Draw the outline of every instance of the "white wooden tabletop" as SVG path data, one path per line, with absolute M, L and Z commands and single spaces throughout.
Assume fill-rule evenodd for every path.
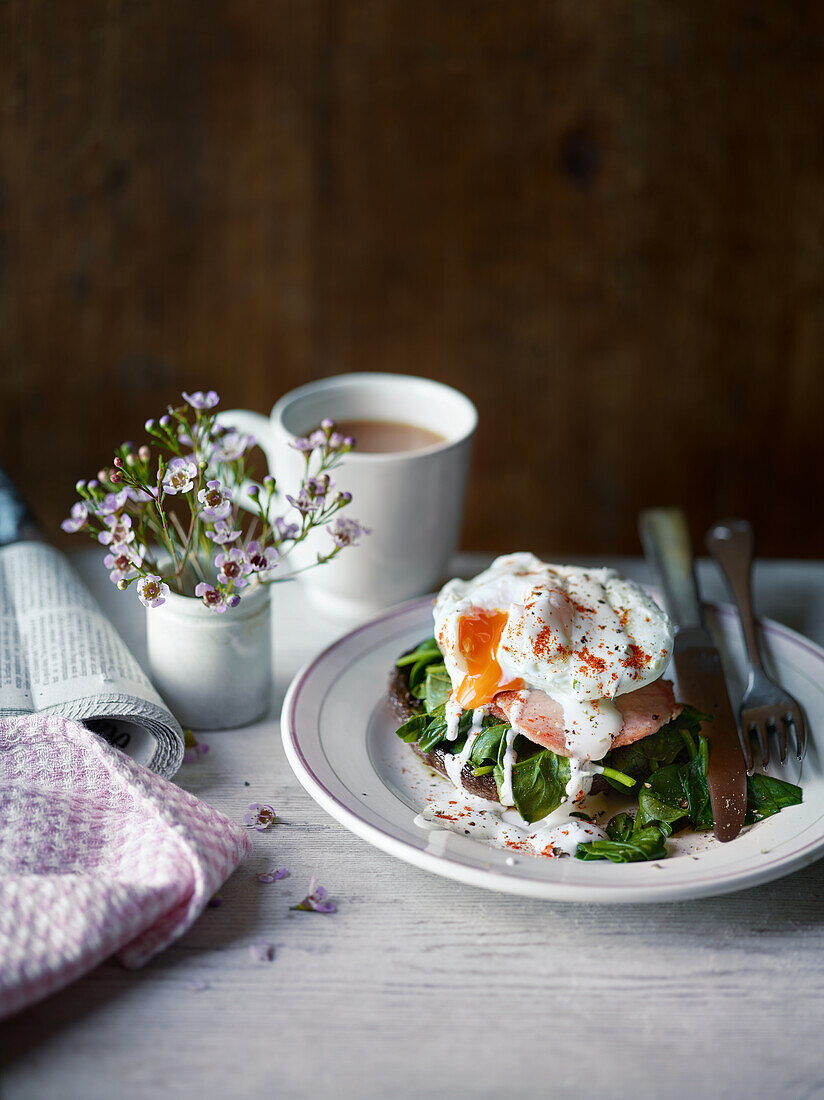
M 276 599 L 276 692 L 270 719 L 243 730 L 204 735 L 211 752 L 180 771 L 177 782 L 239 821 L 251 801 L 271 802 L 287 824 L 253 835 L 254 853 L 225 886 L 222 906 L 208 909 L 186 936 L 139 972 L 110 963 L 2 1026 L 2 1098 L 171 1098 L 320 1097 L 405 1100 L 431 1094 L 452 1097 L 712 1098 L 824 1098 L 824 860 L 774 884 L 724 897 L 673 904 L 618 906 L 555 904 L 489 893 L 427 874 L 371 848 L 328 817 L 303 791 L 290 772 L 280 742 L 277 716 L 288 681 L 302 662 L 343 630 L 308 608 L 298 585 L 282 585 Z M 824 563 L 769 562 L 757 568 L 758 609 L 824 643 Z M 113 589 L 97 556 L 81 555 L 76 562 L 139 658 L 145 653 L 139 606 Z M 314 874 L 339 905 L 332 916 L 290 911 Z M 265 887 L 254 876 L 274 863 L 289 868 L 292 877 Z M 723 598 L 720 582 L 702 562 L 703 591 L 710 598 Z M 275 946 L 272 961 L 256 961 L 249 948 L 261 938 Z M 487 560 L 462 556 L 454 571 L 470 575 Z M 631 576 L 646 577 L 640 560 L 611 560 Z

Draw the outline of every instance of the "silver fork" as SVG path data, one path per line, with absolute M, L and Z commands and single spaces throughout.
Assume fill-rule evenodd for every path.
M 748 772 L 753 772 L 752 737 L 757 738 L 764 768 L 769 764 L 769 736 L 776 736 L 779 746 L 781 764 L 786 763 L 788 731 L 794 729 L 797 758 L 803 759 L 806 749 L 806 733 L 803 713 L 797 701 L 769 677 L 763 667 L 752 608 L 751 573 L 754 551 L 754 536 L 750 525 L 746 520 L 732 519 L 716 523 L 706 535 L 706 547 L 722 569 L 737 606 L 749 663 L 748 681 L 739 712 L 739 732 Z

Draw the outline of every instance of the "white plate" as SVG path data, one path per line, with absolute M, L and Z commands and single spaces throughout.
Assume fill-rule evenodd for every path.
M 395 608 L 352 631 L 322 652 L 297 674 L 285 698 L 282 715 L 282 735 L 287 757 L 302 786 L 328 813 L 361 838 L 396 857 L 437 874 L 488 889 L 546 899 L 588 902 L 646 902 L 698 897 L 737 890 L 780 877 L 824 855 L 824 775 L 813 737 L 824 721 L 824 650 L 782 625 L 765 619 L 760 630 L 764 649 L 778 679 L 802 703 L 808 719 L 809 747 L 801 776 L 796 760 L 774 773 L 803 786 L 804 802 L 745 830 L 735 841 L 721 846 L 710 837 L 677 848 L 674 855 L 660 862 L 623 864 L 514 856 L 481 841 L 441 830 L 427 831 L 413 824 L 429 787 L 447 782 L 428 771 L 394 734 L 395 724 L 385 700 L 388 675 L 398 655 L 432 634 L 431 599 L 427 597 Z M 706 619 L 725 657 L 734 706 L 740 691 L 743 656 L 734 610 L 727 605 L 705 607 Z

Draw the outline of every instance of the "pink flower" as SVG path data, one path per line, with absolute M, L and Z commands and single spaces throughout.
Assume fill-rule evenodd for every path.
M 371 529 L 364 526 L 356 520 L 338 516 L 332 524 L 327 525 L 326 529 L 337 547 L 342 548 L 352 545 L 357 545 L 357 540 L 364 535 L 371 534 Z
M 217 578 L 221 584 L 232 584 L 237 588 L 245 587 L 248 582 L 245 577 L 252 571 L 252 567 L 246 559 L 244 552 L 240 548 L 234 547 L 228 551 L 220 552 L 215 559 L 215 565 L 219 570 Z
M 234 431 L 230 431 L 220 438 L 212 455 L 214 460 L 220 462 L 231 462 L 241 458 L 244 453 L 255 445 L 255 437 Z
M 311 453 L 314 449 L 316 445 L 309 437 L 301 437 L 290 441 L 289 446 L 305 454 Z
M 216 613 L 225 613 L 228 607 L 235 607 L 240 601 L 240 597 L 236 595 L 228 595 L 223 591 L 201 581 L 195 588 L 195 596 L 201 599 L 206 607 Z
M 109 529 L 98 534 L 98 541 L 104 545 L 121 546 L 132 542 L 135 536 L 131 526 L 131 518 L 127 515 L 116 516 L 107 514 L 104 518 L 104 523 Z
M 270 884 L 290 876 L 290 872 L 284 868 L 271 867 L 268 871 L 261 873 L 256 876 L 258 882 L 262 884 Z
M 327 432 L 321 429 L 316 429 L 307 437 L 296 438 L 290 441 L 289 446 L 305 454 L 309 454 L 317 448 L 322 448 L 327 446 Z
M 299 525 L 287 523 L 282 517 L 277 517 L 274 521 L 273 525 L 278 537 L 281 541 L 295 539 L 298 535 L 300 530 Z
M 130 487 L 125 490 L 127 495 L 128 499 L 135 503 L 145 503 L 155 498 L 157 492 L 149 489 L 138 489 Z
M 219 480 L 209 480 L 205 489 L 201 489 L 198 493 L 198 500 L 202 506 L 201 513 L 204 518 L 214 521 L 226 518 L 231 511 L 232 491 L 222 486 Z
M 61 522 L 61 528 L 68 533 L 75 533 L 85 526 L 88 516 L 88 507 L 84 502 L 80 501 L 74 504 L 70 511 L 70 517 Z
M 286 500 L 302 515 L 307 516 L 322 506 L 322 498 L 312 497 L 304 485 L 302 486 L 297 497 L 286 494 Z
M 310 882 L 309 894 L 298 904 L 289 908 L 295 910 L 311 911 L 323 913 L 332 913 L 336 911 L 336 904 L 328 899 L 328 894 L 324 887 L 319 885 L 317 879 L 313 876 Z
M 273 960 L 275 955 L 275 949 L 273 945 L 267 941 L 261 939 L 255 942 L 250 948 L 250 953 L 255 961 L 260 962 L 269 962 Z
M 110 547 L 113 552 L 108 554 L 104 557 L 104 566 L 110 570 L 110 578 L 115 585 L 121 580 L 125 579 L 136 570 L 142 563 L 145 547 L 131 547 L 124 545 Z
M 333 487 L 334 481 L 330 478 L 328 474 L 322 474 L 318 477 L 309 477 L 304 481 L 303 486 L 308 496 L 312 499 L 316 499 L 323 500 L 329 489 Z
M 170 495 L 175 495 L 179 493 L 186 493 L 192 490 L 194 482 L 198 475 L 198 467 L 193 461 L 180 457 L 176 457 L 171 460 L 163 476 L 163 490 Z
M 97 514 L 104 516 L 111 515 L 121 510 L 125 504 L 128 497 L 128 490 L 124 488 L 115 493 L 111 492 L 107 494 L 102 500 L 97 502 L 96 507 Z
M 263 572 L 274 568 L 278 565 L 279 556 L 276 550 L 272 547 L 268 547 L 264 550 L 257 541 L 251 541 L 246 548 L 246 553 L 251 570 L 257 572 Z
M 249 811 L 244 817 L 244 825 L 259 831 L 264 831 L 272 825 L 276 823 L 276 813 L 273 807 L 268 804 L 253 803 L 249 805 Z
M 192 763 L 204 756 L 209 752 L 209 744 L 197 741 L 190 729 L 185 729 L 185 739 L 184 762 L 188 763 Z
M 190 395 L 184 391 L 181 395 L 187 403 L 193 408 L 200 410 L 207 410 L 216 406 L 219 401 L 218 394 L 212 390 L 205 393 L 202 391 L 198 391 Z
M 241 529 L 233 529 L 230 523 L 225 520 L 219 520 L 215 522 L 213 531 L 206 531 L 206 537 L 210 539 L 217 544 L 222 545 L 234 541 L 241 536 Z
M 150 574 L 140 579 L 137 584 L 138 597 L 145 606 L 153 608 L 162 605 L 169 594 L 169 586 L 161 580 L 159 576 Z

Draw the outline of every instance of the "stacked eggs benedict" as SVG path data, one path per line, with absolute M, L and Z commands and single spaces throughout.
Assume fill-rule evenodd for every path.
M 526 854 L 617 862 L 658 861 L 670 854 L 667 838 L 683 831 L 707 832 L 714 825 L 709 787 L 710 740 L 702 730 L 713 717 L 675 701 L 672 684 L 662 678 L 670 657 L 674 634 L 668 617 L 641 588 L 611 570 L 546 564 L 527 552 L 501 557 L 471 581 L 451 580 L 434 601 L 434 635 L 399 657 L 390 678 L 389 702 L 401 724 L 396 733 L 424 763 L 449 780 L 447 784 L 420 770 L 427 798 L 414 823 L 427 830 L 446 830 Z M 745 824 L 754 824 L 802 801 L 801 787 L 768 775 L 749 775 Z
M 400 661 L 394 684 L 395 699 L 402 698 L 397 675 L 404 672 L 408 707 L 395 709 L 408 719 L 398 732 L 430 766 L 443 773 L 465 797 L 482 795 L 488 809 L 493 801 L 505 824 L 526 829 L 536 848 L 557 846 L 559 829 L 575 841 L 603 835 L 597 826 L 572 819 L 602 768 L 598 763 L 613 749 L 653 735 L 680 712 L 671 683 L 660 678 L 670 659 L 674 633 L 669 618 L 640 587 L 611 570 L 547 564 L 527 552 L 500 557 L 471 581 L 452 580 L 443 587 L 434 603 L 434 639 Z
M 673 716 L 674 700 L 671 684 L 659 679 L 669 661 L 674 636 L 669 618 L 641 588 L 612 570 L 548 565 L 526 552 L 500 557 L 490 567 L 471 581 L 452 580 L 441 590 L 434 607 L 435 634 L 454 689 L 447 709 L 452 724 L 463 710 L 487 710 L 500 715 L 526 737 L 562 755 L 583 760 L 599 760 L 615 745 L 630 743 L 656 731 Z

